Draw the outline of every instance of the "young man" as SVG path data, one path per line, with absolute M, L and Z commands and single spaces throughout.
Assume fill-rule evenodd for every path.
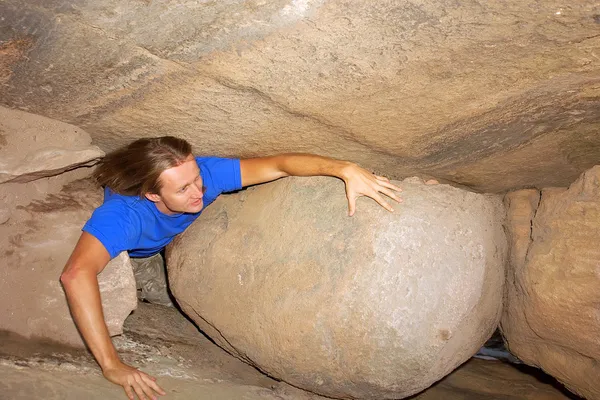
M 105 203 L 97 208 L 83 228 L 82 234 L 62 273 L 61 278 L 75 323 L 108 380 L 122 386 L 130 399 L 134 399 L 134 392 L 139 399 L 156 398 L 156 394 L 165 394 L 152 377 L 121 362 L 109 336 L 103 315 L 97 276 L 111 259 L 126 249 L 132 258 L 146 258 L 155 256 L 179 233 L 183 232 L 219 194 L 270 181 L 287 176 L 306 176 L 325 175 L 341 178 L 345 183 L 350 217 L 355 211 L 356 199 L 361 196 L 371 197 L 389 211 L 393 211 L 381 194 L 400 202 L 395 192 L 400 190 L 387 179 L 373 174 L 352 163 L 308 154 L 285 154 L 276 156 L 241 160 L 210 157 L 194 157 L 189 143 L 181 139 L 168 136 L 138 140 L 106 156 L 96 170 L 95 177 L 105 188 Z

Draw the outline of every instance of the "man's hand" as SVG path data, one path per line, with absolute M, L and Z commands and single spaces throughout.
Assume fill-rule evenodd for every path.
M 393 191 L 401 192 L 401 188 L 391 183 L 388 178 L 375 175 L 353 163 L 349 163 L 341 172 L 340 177 L 344 180 L 346 187 L 346 195 L 348 200 L 349 210 L 348 215 L 353 217 L 356 207 L 356 200 L 358 197 L 365 196 L 372 198 L 383 207 L 392 213 L 393 209 L 384 199 L 383 194 L 392 199 L 398 202 L 402 202 L 401 198 Z
M 104 369 L 103 372 L 105 378 L 114 383 L 123 387 L 129 399 L 135 400 L 134 392 L 140 400 L 157 399 L 157 394 L 164 395 L 166 394 L 163 389 L 158 386 L 155 381 L 156 379 L 149 375 L 121 362 L 109 368 Z

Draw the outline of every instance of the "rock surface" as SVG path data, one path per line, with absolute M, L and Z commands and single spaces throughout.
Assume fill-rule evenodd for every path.
M 328 400 L 326 398 L 305 392 L 262 375 L 255 369 L 230 356 L 212 343 L 175 309 L 141 303 L 139 307 L 125 323 L 123 336 L 113 339 L 124 361 L 136 366 L 158 378 L 157 382 L 166 390 L 168 399 L 183 400 Z M 48 400 L 75 400 L 126 399 L 122 389 L 103 378 L 98 367 L 89 354 L 42 343 L 23 341 L 0 333 L 0 398 L 27 400 L 42 397 Z M 470 360 L 438 384 L 415 397 L 414 400 L 568 400 L 569 398 L 550 384 L 502 363 L 477 360 Z
M 105 153 L 96 146 L 91 145 L 91 138 L 87 133 L 78 127 L 30 113 L 0 107 L 0 183 L 9 182 L 27 182 L 46 177 L 57 175 L 69 170 L 84 166 L 94 165 Z
M 402 182 L 404 200 L 395 213 L 389 213 L 372 201 L 359 201 L 357 214 L 351 218 L 346 216 L 346 201 L 342 182 L 332 178 L 287 178 L 230 196 L 222 196 L 202 214 L 198 220 L 169 247 L 167 262 L 171 290 L 180 306 L 217 344 L 272 376 L 312 392 L 339 398 L 383 399 L 400 398 L 420 391 L 446 375 L 474 354 L 494 331 L 500 316 L 504 276 L 505 238 L 502 229 L 504 210 L 498 197 L 479 195 L 445 185 L 426 185 L 416 178 Z
M 91 168 L 85 167 L 104 154 L 100 149 L 90 145 L 92 139 L 86 132 L 74 126 L 28 113 L 0 108 L 0 153 L 4 170 L 0 172 L 0 180 L 9 181 L 0 184 L 0 253 L 3 257 L 0 272 L 0 330 L 8 330 L 27 337 L 39 337 L 73 345 L 84 346 L 70 315 L 64 293 L 59 281 L 59 276 L 81 233 L 81 228 L 95 207 L 102 203 L 102 190 L 89 180 L 81 180 L 91 174 Z M 137 304 L 132 267 L 125 253 L 110 262 L 99 278 L 105 316 L 111 335 L 121 333 L 123 321 Z M 54 154 L 48 159 L 38 156 L 41 154 Z
M 75 346 L 84 346 L 70 315 L 64 292 L 59 281 L 60 274 L 81 233 L 81 228 L 93 210 L 102 200 L 102 190 L 89 180 L 80 180 L 69 184 L 56 194 L 51 194 L 42 200 L 35 200 L 28 205 L 16 208 L 7 223 L 0 225 L 0 246 L 2 257 L 2 267 L 0 271 L 0 329 L 17 333 L 26 337 L 44 338 Z M 124 320 L 137 305 L 136 287 L 131 264 L 125 252 L 110 262 L 98 277 L 99 281 L 105 318 L 111 335 L 121 334 Z
M 600 158 L 600 137 L 596 131 L 600 120 L 600 37 L 598 33 L 600 9 L 596 0 L 582 0 L 565 5 L 564 0 L 512 0 L 500 2 L 419 1 L 387 2 L 333 0 L 200 2 L 192 0 L 174 2 L 101 0 L 68 2 L 4 0 L 0 4 L 3 26 L 0 35 L 0 103 L 82 126 L 105 151 L 138 137 L 177 133 L 194 143 L 199 153 L 245 157 L 288 151 L 307 151 L 351 160 L 395 178 L 418 174 L 435 176 L 489 192 L 528 187 L 566 186 Z
M 597 378 L 600 374 L 600 320 L 598 316 L 600 300 L 600 253 L 598 242 L 600 235 L 600 165 L 586 172 L 567 189 L 545 189 L 541 193 L 531 190 L 511 192 L 505 198 L 508 210 L 509 239 L 511 244 L 510 268 L 508 273 L 507 295 L 501 326 L 511 352 L 528 364 L 538 366 L 561 381 L 573 391 L 590 399 L 600 398 L 600 384 Z

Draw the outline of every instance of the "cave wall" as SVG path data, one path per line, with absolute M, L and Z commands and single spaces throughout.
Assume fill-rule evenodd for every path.
M 600 61 L 600 7 L 596 1 L 587 0 L 568 5 L 560 1 L 456 2 L 450 0 L 390 2 L 327 0 L 197 2 L 115 1 L 5 0 L 0 5 L 0 103 L 77 125 L 89 132 L 95 143 L 107 151 L 138 137 L 172 134 L 191 140 L 197 153 L 246 157 L 289 151 L 304 151 L 349 159 L 396 179 L 409 175 L 434 176 L 482 191 L 497 192 L 525 187 L 566 186 L 600 158 Z

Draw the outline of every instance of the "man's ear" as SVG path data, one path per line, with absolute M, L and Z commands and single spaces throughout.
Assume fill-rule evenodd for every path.
M 146 194 L 145 192 L 145 197 L 149 200 L 155 203 L 162 201 L 160 195 L 153 193 L 147 192 Z

